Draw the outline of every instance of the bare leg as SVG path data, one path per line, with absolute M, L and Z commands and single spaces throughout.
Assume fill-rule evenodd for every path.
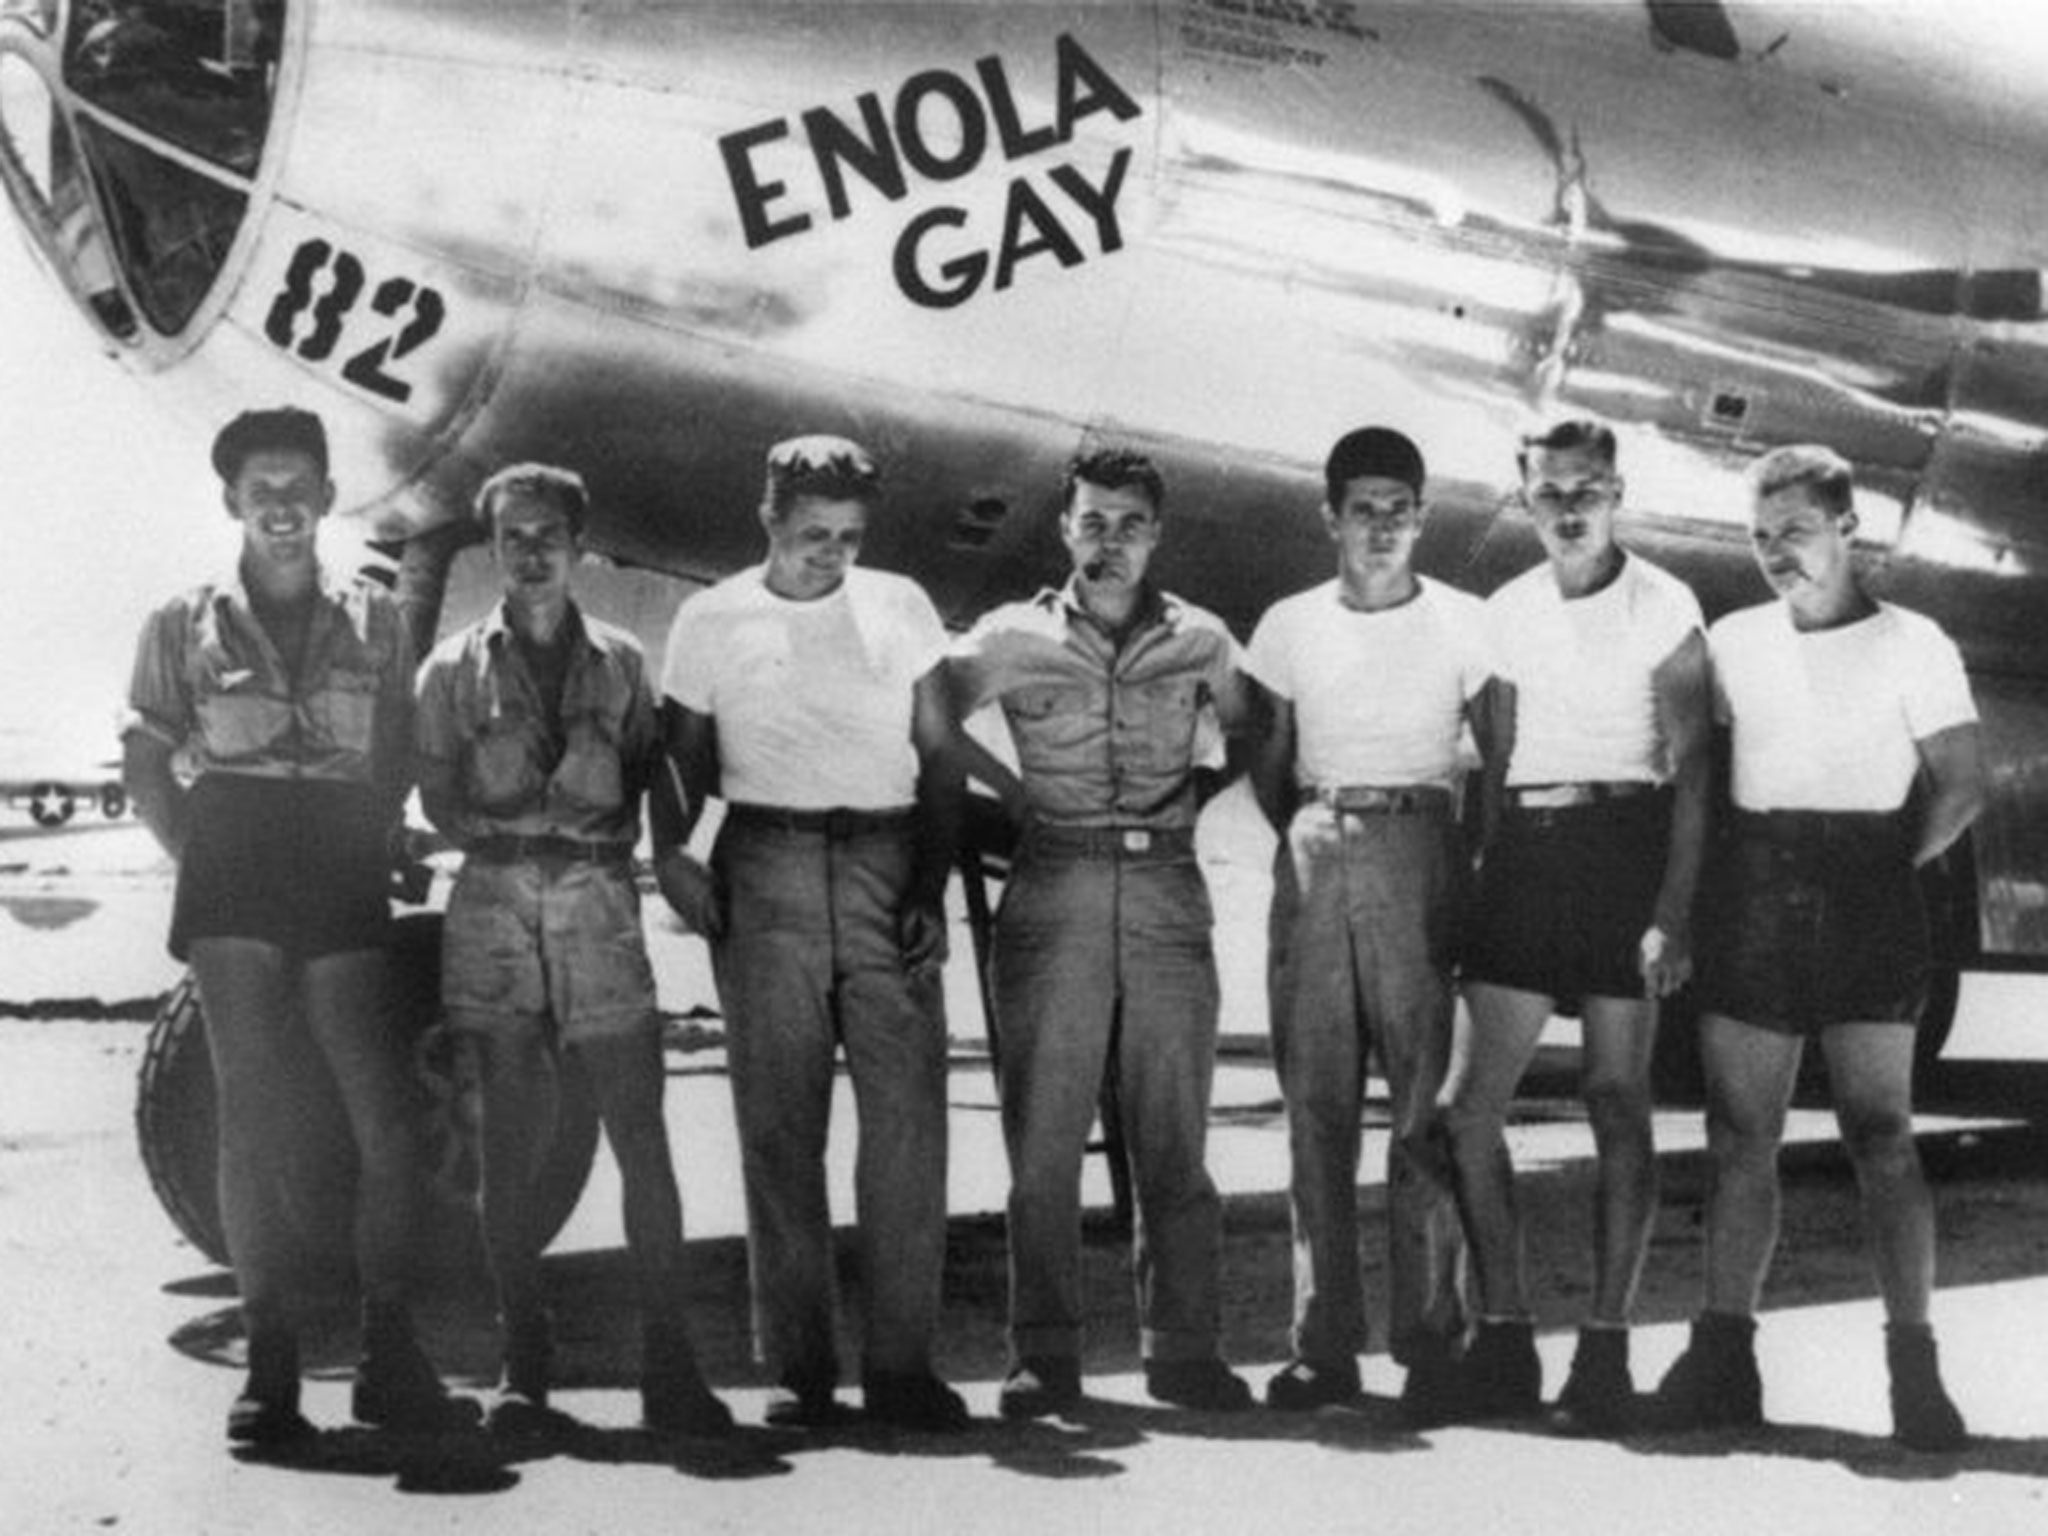
M 1537 994 L 1476 982 L 1465 989 L 1470 1014 L 1457 1022 L 1450 1080 L 1446 1088 L 1444 1121 L 1453 1152 L 1459 1205 L 1475 1269 L 1482 1313 L 1495 1318 L 1527 1316 L 1521 1230 L 1504 1130 L 1508 1109 L 1552 1010 L 1552 1000 Z
M 1889 1321 L 1896 1324 L 1926 1324 L 1935 1275 L 1935 1228 L 1933 1207 L 1913 1139 L 1911 1118 L 1912 1026 L 1896 1022 L 1830 1026 L 1821 1033 L 1841 1133 L 1857 1174 L 1869 1243 Z
M 1595 1277 L 1590 1319 L 1598 1325 L 1627 1323 L 1649 1239 L 1657 1201 L 1658 1178 L 1651 1126 L 1650 1066 L 1656 1026 L 1656 1003 L 1642 999 L 1588 998 L 1583 1017 L 1584 1062 L 1581 1091 L 1588 1112 L 1597 1152 L 1594 1234 Z
M 1776 1159 L 1803 1044 L 1801 1037 L 1773 1033 L 1711 1012 L 1701 1019 L 1701 1047 L 1708 1092 L 1707 1121 L 1711 1167 L 1706 1229 L 1706 1309 L 1712 1313 L 1753 1316 L 1778 1236 L 1780 1201 Z
M 408 1287 L 420 1190 L 420 1158 L 416 1084 L 411 1079 L 384 951 L 366 950 L 317 957 L 304 965 L 303 993 L 309 1029 L 330 1066 L 355 1137 L 361 1165 L 356 1217 L 356 1249 L 366 1300 L 401 1302 Z
M 298 1260 L 298 1244 L 276 1190 L 276 1171 L 288 1165 L 292 1141 L 291 1086 L 296 1075 L 289 1053 L 311 1046 L 302 1034 L 295 972 L 281 948 L 260 941 L 236 938 L 205 938 L 192 943 L 192 963 L 207 1021 L 207 1044 L 215 1078 L 218 1110 L 219 1192 L 223 1229 L 250 1333 L 289 1329 L 291 1277 Z
M 483 1227 L 502 1317 L 516 1327 L 543 1309 L 538 1265 L 545 1239 L 533 1229 L 536 1186 L 556 1130 L 559 1107 L 558 1071 L 552 1047 L 539 1029 L 529 1024 L 471 1036 L 480 1055 L 482 1102 L 481 1150 Z

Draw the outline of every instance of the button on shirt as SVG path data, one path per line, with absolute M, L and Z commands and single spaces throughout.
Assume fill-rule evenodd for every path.
M 1458 766 L 1465 705 L 1482 690 L 1492 671 L 1485 646 L 1481 600 L 1426 578 L 1419 578 L 1415 597 L 1389 609 L 1361 610 L 1345 604 L 1341 582 L 1334 580 L 1278 601 L 1261 617 L 1247 649 L 1246 671 L 1295 710 L 1297 779 L 1303 787 L 1452 785 Z
M 907 807 L 915 800 L 920 765 L 912 734 L 915 684 L 945 657 L 948 637 L 924 590 L 900 575 L 854 567 L 833 594 L 806 602 L 783 598 L 768 588 L 762 567 L 739 573 L 686 600 L 677 613 L 666 647 L 661 687 L 669 699 L 716 722 L 722 796 L 728 801 L 797 809 L 887 810 Z
M 1192 827 L 1197 811 L 1190 769 L 1223 763 L 1222 737 L 1214 705 L 1240 666 L 1240 650 L 1219 618 L 1171 596 L 1150 593 L 1123 646 L 1082 609 L 1071 585 L 989 612 L 957 646 L 951 663 L 967 712 L 993 701 L 1000 704 L 1015 742 L 1027 797 L 1035 816 L 1047 823 L 1075 826 Z
M 1817 631 L 1798 631 L 1784 602 L 1774 602 L 1726 615 L 1709 630 L 1717 719 L 1732 726 L 1733 799 L 1744 810 L 1893 811 L 1905 802 L 1919 767 L 1917 742 L 1978 717 L 1955 643 L 1923 615 L 1882 602 L 1875 613 L 1854 623 Z
M 1485 613 L 1495 673 L 1516 688 L 1515 741 L 1505 782 L 1510 786 L 1592 781 L 1666 782 L 1669 768 L 1653 687 L 1654 673 L 1703 622 L 1697 599 L 1683 582 L 1636 556 L 1625 555 L 1620 573 L 1606 587 L 1580 598 L 1565 599 L 1547 562 L 1510 581 L 1485 602 Z
M 266 778 L 305 778 L 373 785 L 396 785 L 404 773 L 413 663 L 404 623 L 388 593 L 362 580 L 336 580 L 324 572 L 312 607 L 301 666 L 295 678 L 256 617 L 240 571 L 179 595 L 149 618 L 140 637 L 123 730 L 152 736 L 178 753 L 180 763 L 195 773 L 226 772 Z
M 569 652 L 558 718 L 553 718 L 501 608 L 439 644 L 419 671 L 414 731 L 415 768 L 423 792 L 440 794 L 459 809 L 451 835 L 464 845 L 486 835 L 557 836 L 580 840 L 634 842 L 639 836 L 641 799 L 661 759 L 660 730 L 643 654 L 630 634 L 583 614 L 572 605 L 563 629 Z

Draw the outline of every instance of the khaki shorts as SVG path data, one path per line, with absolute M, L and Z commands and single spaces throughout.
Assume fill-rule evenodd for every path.
M 457 878 L 446 915 L 442 967 L 443 1006 L 452 1028 L 486 1033 L 549 1032 L 564 1043 L 647 1030 L 658 1025 L 654 979 L 641 927 L 639 896 L 630 867 L 622 863 L 486 862 L 467 860 Z

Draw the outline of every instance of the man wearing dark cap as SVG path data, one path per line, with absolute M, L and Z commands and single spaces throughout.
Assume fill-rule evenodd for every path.
M 945 1252 L 947 1040 L 939 970 L 946 948 L 941 900 L 949 873 L 957 773 L 941 676 L 946 634 L 929 598 L 908 578 L 855 564 L 882 483 L 876 462 L 857 443 L 824 434 L 789 439 L 770 448 L 761 516 L 768 558 L 683 602 L 669 635 L 663 671 L 668 748 L 686 797 L 681 827 L 658 835 L 656 873 L 667 901 L 710 945 L 726 1022 L 746 1195 L 757 1348 L 778 1383 L 766 1413 L 774 1425 L 811 1428 L 836 1418 L 835 1256 L 824 1163 L 837 1057 L 843 1047 L 860 1122 L 854 1186 L 864 1287 L 862 1394 L 869 1418 L 910 1428 L 952 1432 L 967 1424 L 966 1404 L 933 1370 Z M 727 803 L 708 869 L 681 846 L 713 795 Z
M 1488 675 L 1479 600 L 1414 573 L 1411 559 L 1426 516 L 1423 455 L 1404 434 L 1376 426 L 1345 434 L 1327 455 L 1322 521 L 1337 551 L 1335 579 L 1276 603 L 1257 624 L 1248 649 L 1247 672 L 1265 692 L 1267 730 L 1253 763 L 1257 798 L 1279 835 L 1269 933 L 1269 1001 L 1275 1060 L 1288 1112 L 1295 1256 L 1294 1359 L 1268 1382 L 1269 1406 L 1302 1410 L 1349 1399 L 1360 1391 L 1357 1356 L 1367 1343 L 1357 1225 L 1360 1117 L 1369 1054 L 1376 1054 L 1387 1082 L 1393 1123 L 1387 1167 L 1391 1354 L 1408 1369 L 1402 1405 L 1412 1423 L 1440 1423 L 1454 1405 L 1456 1345 L 1465 1327 L 1458 1287 L 1459 1232 L 1449 1163 L 1435 1108 L 1449 1060 L 1453 1016 L 1452 943 L 1463 856 L 1453 797 L 1466 723 L 1483 746 L 1489 742 Z
M 317 558 L 316 530 L 335 500 L 324 431 L 317 416 L 291 408 L 243 413 L 221 431 L 212 451 L 228 512 L 242 527 L 236 571 L 174 598 L 150 618 L 140 639 L 124 732 L 125 776 L 138 811 L 179 866 L 169 948 L 191 964 L 203 1005 L 218 1095 L 221 1214 L 249 1337 L 249 1377 L 227 1420 L 231 1441 L 270 1446 L 311 1433 L 299 1410 L 297 1237 L 274 1176 L 298 1155 L 291 1085 L 305 1070 L 295 1058 L 317 1051 L 338 1088 L 361 1160 L 354 1236 L 363 1297 L 363 1353 L 352 1396 L 356 1419 L 403 1429 L 443 1429 L 475 1422 L 475 1403 L 448 1395 L 415 1340 L 405 1301 L 419 1185 L 418 1128 L 386 965 L 390 841 L 405 793 L 412 654 L 398 608 L 377 587 L 333 578 Z
M 1221 1204 L 1204 1159 L 1219 1012 L 1210 902 L 1193 843 L 1204 765 L 1220 761 L 1218 727 L 1241 735 L 1249 719 L 1235 642 L 1217 618 L 1158 589 L 1146 575 L 1161 536 L 1164 482 L 1150 459 L 1111 447 L 1077 456 L 1067 471 L 1061 531 L 1074 571 L 1065 586 L 992 610 L 957 647 L 948 667 L 962 714 L 992 702 L 1003 709 L 1021 766 L 1021 779 L 992 760 L 971 770 L 988 775 L 1021 827 L 1017 856 L 996 925 L 992 965 L 1003 1121 L 1012 1178 L 1009 1212 L 1012 1368 L 999 1393 L 1004 1417 L 1034 1417 L 1068 1410 L 1081 1396 L 1082 1325 L 1079 1175 L 1106 1068 L 1116 1074 L 1139 1219 L 1134 1259 L 1147 1390 L 1158 1400 L 1209 1410 L 1241 1410 L 1252 1401 L 1246 1383 L 1219 1358 Z
M 1524 1285 L 1520 1229 L 1504 1125 L 1517 1086 L 1554 1011 L 1580 1015 L 1583 1046 L 1581 1085 L 1597 1153 L 1592 1294 L 1570 1373 L 1557 1404 L 1560 1428 L 1607 1435 L 1628 1429 L 1634 1407 L 1627 1328 L 1657 1200 L 1649 1073 L 1659 1002 L 1691 973 L 1690 913 L 1705 831 L 1709 721 L 1708 668 L 1699 605 L 1687 586 L 1616 542 L 1614 525 L 1623 495 L 1613 432 L 1598 422 L 1572 419 L 1522 441 L 1520 497 L 1547 559 L 1496 591 L 1486 604 L 1504 744 L 1487 777 L 1489 836 L 1460 961 L 1471 1021 L 1458 1042 L 1445 1112 L 1482 1312 L 1464 1365 L 1463 1412 L 1472 1418 L 1532 1413 L 1541 1405 L 1541 1372 Z

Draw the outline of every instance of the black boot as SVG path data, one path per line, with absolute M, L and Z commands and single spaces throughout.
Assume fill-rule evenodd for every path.
M 1623 1327 L 1589 1327 L 1581 1329 L 1569 1376 L 1556 1402 L 1555 1418 L 1558 1428 L 1568 1433 L 1602 1438 L 1624 1435 L 1634 1426 L 1636 1401 L 1629 1364 L 1629 1332 Z
M 684 1328 L 679 1323 L 651 1322 L 644 1325 L 641 1386 L 644 1422 L 649 1429 L 665 1434 L 714 1437 L 731 1433 L 735 1424 L 729 1409 L 707 1386 Z
M 1667 1432 L 1714 1428 L 1755 1428 L 1764 1422 L 1761 1401 L 1761 1384 L 1754 1353 L 1755 1319 L 1744 1315 L 1707 1310 L 1694 1322 L 1688 1347 L 1667 1371 L 1647 1407 L 1645 1427 Z
M 507 1315 L 502 1324 L 503 1348 L 502 1378 L 485 1417 L 493 1434 L 539 1432 L 559 1427 L 564 1421 L 550 1409 L 548 1400 L 552 1377 L 553 1333 L 551 1313 L 542 1308 L 532 1308 Z
M 1459 1413 L 1464 1421 L 1533 1415 L 1541 1408 L 1541 1363 L 1533 1342 L 1533 1323 L 1524 1319 L 1482 1319 L 1460 1366 Z
M 449 1393 L 417 1342 L 408 1310 L 400 1303 L 366 1301 L 363 1311 L 363 1351 L 353 1387 L 352 1413 L 359 1422 L 406 1432 L 442 1432 L 468 1429 L 479 1423 L 480 1410 L 475 1400 Z
M 300 1366 L 296 1335 L 286 1330 L 260 1329 L 250 1334 L 248 1349 L 248 1374 L 244 1387 L 228 1412 L 227 1437 L 233 1443 L 258 1447 L 273 1447 L 312 1437 L 316 1430 L 299 1412 Z
M 1894 1440 L 1912 1450 L 1949 1453 L 1963 1448 L 1970 1439 L 1961 1414 L 1940 1380 L 1935 1340 L 1929 1324 L 1887 1324 L 1886 1341 Z

